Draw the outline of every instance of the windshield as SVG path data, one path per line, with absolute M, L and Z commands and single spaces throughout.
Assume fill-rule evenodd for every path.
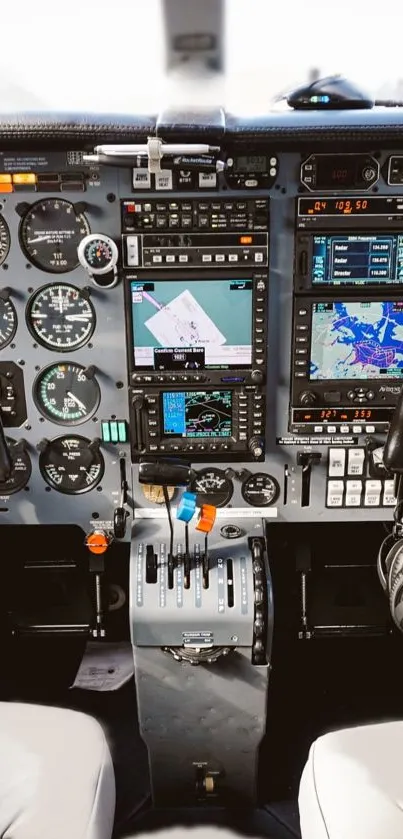
M 101 112 L 152 113 L 169 104 L 222 104 L 229 109 L 266 112 L 274 96 L 315 76 L 341 73 L 365 88 L 377 98 L 403 99 L 403 72 L 401 65 L 400 0 L 382 0 L 382 19 L 376 16 L 368 3 L 361 0 L 338 0 L 337 5 L 317 0 L 290 0 L 276 5 L 267 0 L 228 0 L 223 4 L 221 54 L 222 72 L 204 66 L 202 54 L 192 56 L 192 60 L 175 67 L 165 49 L 174 35 L 169 30 L 169 21 L 176 27 L 178 0 L 73 0 L 65 4 L 51 0 L 2 1 L 1 94 L 1 110 L 64 110 Z M 209 3 L 185 0 L 188 9 L 204 10 L 208 21 Z M 382 28 L 383 38 L 377 38 L 378 26 Z M 198 23 L 196 28 L 205 30 L 209 26 Z

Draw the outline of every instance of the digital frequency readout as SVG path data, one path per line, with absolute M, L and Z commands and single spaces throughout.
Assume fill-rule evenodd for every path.
M 401 379 L 403 375 L 403 302 L 353 301 L 341 302 L 318 302 L 312 305 L 312 318 L 310 376 L 310 380 L 336 380 Z
M 311 277 L 313 285 L 328 284 L 334 285 L 347 284 L 353 285 L 403 283 L 403 235 L 390 233 L 386 234 L 362 235 L 313 235 L 312 254 L 312 268 Z
M 163 392 L 162 397 L 163 429 L 164 435 L 175 437 L 207 438 L 212 437 L 230 437 L 232 433 L 232 391 L 222 391 L 202 392 Z
M 358 198 L 353 197 L 343 198 L 298 198 L 298 216 L 350 216 L 373 215 L 403 216 L 403 198 L 399 196 L 387 197 L 375 196 Z

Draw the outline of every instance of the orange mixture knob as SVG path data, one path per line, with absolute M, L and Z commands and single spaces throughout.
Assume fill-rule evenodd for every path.
M 212 505 L 205 504 L 201 506 L 198 522 L 195 529 L 202 532 L 207 533 L 211 532 L 215 522 L 216 516 L 216 507 Z

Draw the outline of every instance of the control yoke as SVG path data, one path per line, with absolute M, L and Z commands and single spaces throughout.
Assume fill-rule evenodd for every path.
M 385 466 L 395 477 L 395 493 L 398 507 L 403 499 L 403 388 L 402 386 L 398 399 L 391 421 L 383 453 L 383 461 Z
M 402 388 L 391 420 L 389 430 L 386 441 L 383 454 L 383 459 L 385 467 L 391 472 L 399 476 L 403 474 L 403 388 Z

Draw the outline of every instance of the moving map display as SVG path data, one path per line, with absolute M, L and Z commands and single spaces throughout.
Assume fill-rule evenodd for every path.
M 163 434 L 175 437 L 230 437 L 232 433 L 232 393 L 228 391 L 223 391 L 199 392 L 165 392 L 162 396 L 163 418 Z
M 310 380 L 366 379 L 395 379 L 403 378 L 403 302 L 353 301 L 341 302 L 323 302 L 312 304 L 312 322 L 310 368 Z
M 166 369 L 239 368 L 250 366 L 252 359 L 252 302 L 253 288 L 251 280 L 220 279 L 189 281 L 162 280 L 150 281 L 131 282 L 131 296 L 134 360 L 136 368 L 162 370 Z
M 317 235 L 313 237 L 311 278 L 313 285 L 328 284 L 336 285 L 345 284 L 351 284 L 355 285 L 403 283 L 403 235 L 395 233 L 383 233 L 370 235 L 359 234 L 351 235 Z

